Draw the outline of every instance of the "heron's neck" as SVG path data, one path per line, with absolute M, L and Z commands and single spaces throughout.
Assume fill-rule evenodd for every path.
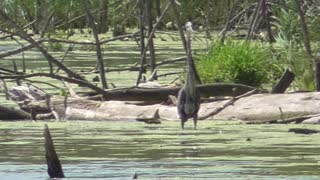
M 188 67 L 186 81 L 185 86 L 189 94 L 194 95 L 196 92 L 196 88 L 195 73 L 193 68 L 192 67 L 191 62 L 191 58 L 187 58 L 188 60 Z
M 192 56 L 191 41 L 191 37 L 190 33 L 187 33 L 187 39 L 186 48 L 187 58 L 188 74 L 191 74 L 188 72 L 193 71 L 192 64 Z M 192 72 L 193 74 L 195 73 L 193 72 Z
M 187 35 L 187 74 L 186 81 L 185 85 L 186 87 L 192 94 L 195 93 L 196 87 L 195 74 L 192 63 L 192 59 L 191 44 L 191 37 L 189 32 Z

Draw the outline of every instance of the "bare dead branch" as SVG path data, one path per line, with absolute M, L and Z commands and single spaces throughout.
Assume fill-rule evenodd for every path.
M 32 38 L 19 26 L 11 19 L 7 16 L 7 14 L 0 9 L 0 16 L 3 20 L 3 21 L 8 23 L 11 27 L 15 28 L 20 37 L 24 39 L 34 46 L 38 48 L 41 53 L 45 56 L 50 66 L 52 65 L 50 64 L 54 64 L 59 67 L 70 76 L 80 80 L 84 80 L 84 78 L 77 74 L 72 71 L 58 61 L 51 55 L 47 52 L 45 48 Z M 52 74 L 52 68 L 50 68 Z
M 228 101 L 223 105 L 222 106 L 217 108 L 211 112 L 206 115 L 202 116 L 197 119 L 202 120 L 203 120 L 213 116 L 219 113 L 226 108 L 231 105 L 235 103 L 234 102 L 244 97 L 245 97 L 249 96 L 258 92 L 257 88 L 252 90 L 242 95 L 235 97 Z
M 35 74 L 19 75 L 1 76 L 0 75 L 0 79 L 23 79 L 35 77 L 47 77 L 55 79 L 62 81 L 63 80 L 68 82 L 77 84 L 81 86 L 87 87 L 93 90 L 98 93 L 103 94 L 104 94 L 105 91 L 102 89 L 86 81 L 75 79 L 74 79 L 67 77 L 54 74 L 44 73 L 33 73 Z
M 143 62 L 143 59 L 145 59 L 147 50 L 148 50 L 148 48 L 152 38 L 154 35 L 156 31 L 156 30 L 164 16 L 168 10 L 170 6 L 170 4 L 172 3 L 168 2 L 160 17 L 158 18 L 156 23 L 155 24 L 153 29 L 150 33 L 146 44 L 146 48 L 144 48 L 144 50 L 141 56 L 141 61 L 139 62 Z M 142 76 L 142 71 L 140 71 L 136 82 L 136 86 L 138 86 L 141 78 Z M 140 63 L 140 69 L 143 69 L 144 64 L 142 63 Z

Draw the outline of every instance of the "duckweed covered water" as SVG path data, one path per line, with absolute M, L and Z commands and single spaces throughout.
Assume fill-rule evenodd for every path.
M 63 164 L 65 175 L 71 179 L 86 178 L 109 179 L 131 179 L 134 173 L 138 173 L 139 179 L 320 179 L 320 166 L 319 162 L 320 134 L 310 135 L 300 135 L 287 132 L 289 128 L 299 127 L 303 125 L 244 125 L 240 123 L 201 121 L 198 131 L 191 130 L 192 122 L 187 124 L 189 129 L 180 130 L 178 122 L 164 122 L 160 125 L 150 125 L 134 122 L 95 122 L 48 122 L 57 151 Z M 44 144 L 43 132 L 44 122 L 0 122 L 0 179 L 47 179 L 43 144 Z M 320 129 L 320 127 L 304 125 L 303 127 L 315 129 Z
M 320 139 L 320 134 L 308 135 L 299 135 L 287 132 L 289 128 L 298 127 L 303 125 L 245 125 L 237 123 L 204 121 L 199 123 L 199 131 L 191 130 L 192 122 L 187 123 L 188 129 L 182 131 L 179 127 L 179 122 L 164 122 L 160 125 L 150 125 L 134 122 L 90 122 L 79 121 L 75 122 L 48 122 L 57 151 L 63 164 L 63 168 L 68 179 L 132 179 L 133 174 L 137 173 L 140 179 L 266 179 L 320 179 Z M 46 166 L 43 146 L 44 142 L 43 133 L 44 122 L 0 122 L 0 179 L 47 179 Z M 117 68 L 124 67 L 139 61 L 139 49 L 134 41 L 116 41 L 103 46 L 106 68 Z M 91 50 L 85 50 L 77 46 L 66 58 L 64 64 L 73 70 L 84 75 L 82 70 L 92 69 L 96 62 L 95 52 Z M 169 41 L 156 40 L 157 61 L 184 56 L 184 51 L 180 41 L 174 41 L 165 36 L 161 35 Z M 37 50 L 33 49 L 24 54 L 28 73 L 39 72 L 48 72 L 48 63 Z M 107 73 L 108 82 L 113 83 L 118 87 L 127 87 L 133 85 L 136 80 L 137 72 Z M 22 54 L 5 58 L 0 63 L 0 67 L 12 68 L 12 60 L 15 60 L 21 72 Z M 0 41 L 0 52 L 20 48 L 14 41 Z M 207 40 L 194 39 L 193 44 L 194 51 L 200 52 L 208 48 Z M 168 72 L 182 72 L 181 66 L 176 64 L 163 66 L 159 70 L 161 74 Z M 35 77 L 30 80 L 45 81 L 63 88 L 61 83 L 51 79 L 40 77 Z M 49 93 L 57 93 L 57 89 L 33 82 Z M 11 102 L 4 100 L 4 94 L 0 91 L 0 101 L 2 105 L 16 106 Z M 59 52 L 49 52 L 55 57 L 60 60 L 64 54 L 64 49 Z M 167 83 L 178 75 L 160 78 L 160 83 Z M 307 128 L 320 130 L 319 126 L 303 126 Z M 13 81 L 8 83 L 9 88 L 15 85 Z M 74 90 L 83 90 L 75 86 Z M 90 80 L 92 75 L 85 75 Z M 180 65 L 184 65 L 182 61 Z

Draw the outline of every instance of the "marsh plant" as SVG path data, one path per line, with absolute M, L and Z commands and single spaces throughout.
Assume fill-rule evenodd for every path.
M 283 67 L 288 68 L 296 74 L 296 79 L 294 84 L 297 90 L 308 90 L 313 91 L 315 88 L 315 82 L 314 71 L 312 63 L 310 57 L 308 57 L 304 49 L 303 40 L 303 36 L 301 30 L 301 24 L 300 19 L 295 9 L 294 4 L 289 4 L 290 8 L 285 9 L 285 8 L 279 10 L 278 16 L 278 23 L 277 25 L 278 33 L 275 38 L 276 42 L 274 47 L 278 55 L 278 59 L 282 66 Z M 309 24 L 309 28 L 311 36 L 311 40 L 315 41 L 319 36 L 315 34 L 319 22 L 315 23 L 320 20 L 315 15 L 316 9 L 311 8 L 307 13 L 306 17 L 310 16 L 307 20 L 311 20 L 312 23 Z M 314 18 L 310 18 L 311 16 L 316 17 Z
M 201 78 L 205 83 L 220 82 L 231 82 L 244 84 L 253 86 L 258 87 L 265 83 L 271 83 L 269 82 L 275 78 L 273 78 L 275 74 L 279 74 L 279 69 L 276 61 L 274 61 L 271 55 L 271 51 L 267 48 L 258 43 L 254 42 L 245 41 L 227 40 L 225 45 L 218 42 L 213 45 L 207 54 L 202 56 L 197 62 L 197 67 Z

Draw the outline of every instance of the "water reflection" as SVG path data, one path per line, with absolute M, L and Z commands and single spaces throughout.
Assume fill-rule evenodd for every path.
M 209 122 L 201 123 L 198 131 L 190 130 L 181 131 L 176 122 L 166 122 L 160 125 L 147 125 L 139 123 L 115 122 L 50 122 L 49 124 L 56 148 L 62 162 L 65 174 L 69 178 L 73 179 L 84 178 L 90 178 L 131 179 L 134 173 L 138 173 L 140 179 L 170 179 L 174 178 L 183 179 L 213 179 L 320 179 L 319 162 L 320 157 L 318 152 L 320 146 L 319 135 L 313 135 L 309 136 L 292 134 L 287 132 L 290 127 L 286 125 L 268 126 L 215 123 Z M 47 179 L 42 134 L 44 122 L 0 122 L 0 179 Z M 249 136 L 251 141 L 245 141 Z

